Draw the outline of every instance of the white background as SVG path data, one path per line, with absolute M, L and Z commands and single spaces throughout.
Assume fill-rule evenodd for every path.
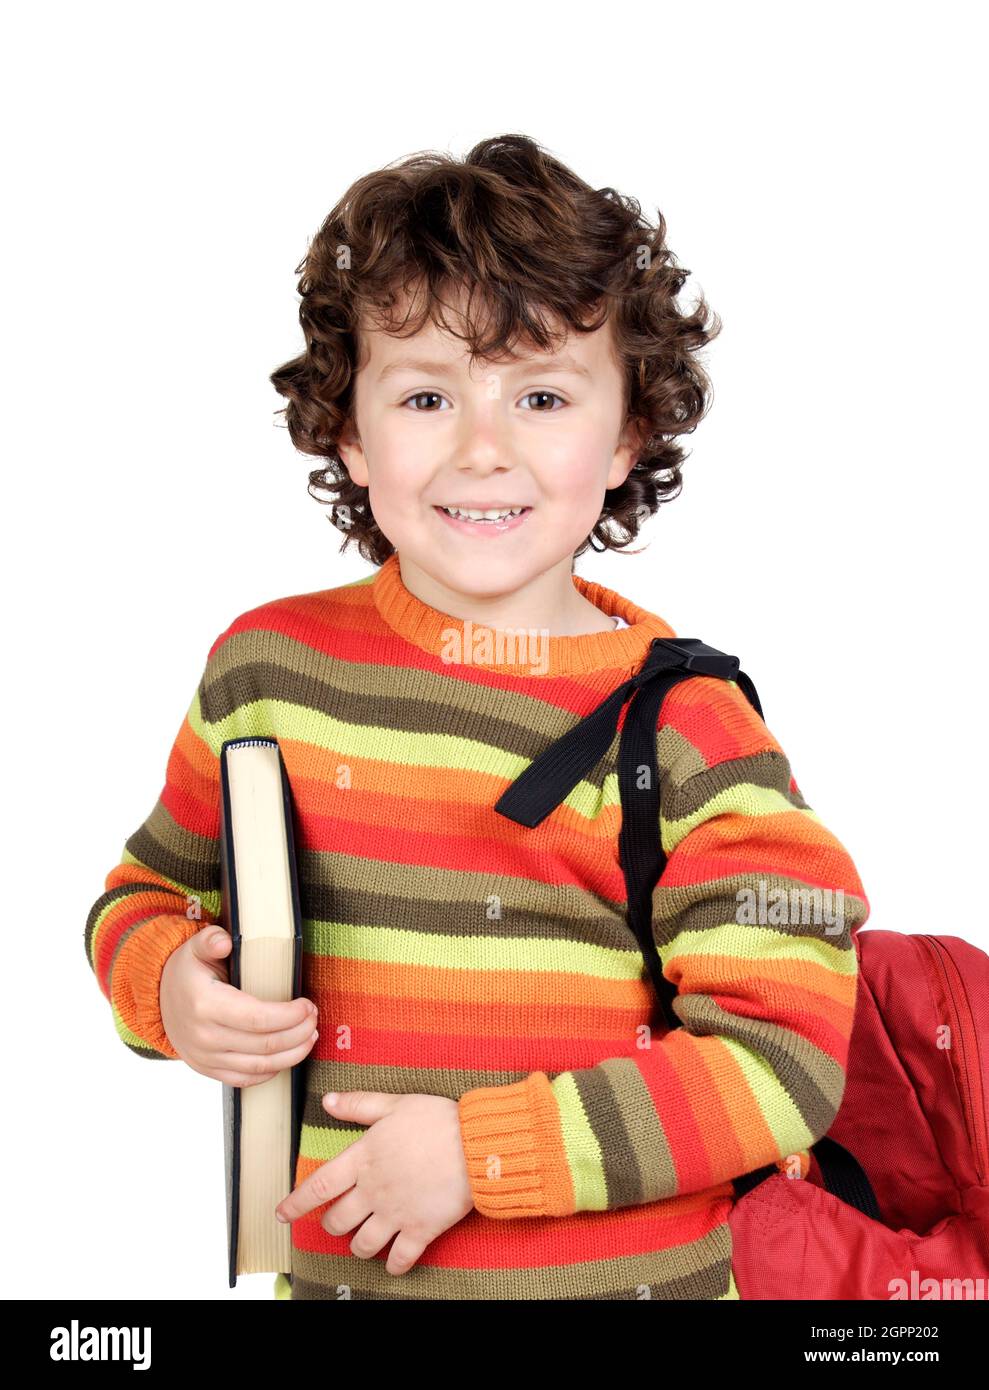
M 672 250 L 725 323 L 708 356 L 715 401 L 689 444 L 683 494 L 646 527 L 644 554 L 581 557 L 577 571 L 614 587 L 688 634 L 740 655 L 809 803 L 852 853 L 871 904 L 870 928 L 955 934 L 989 948 L 984 894 L 986 769 L 983 589 L 986 540 L 984 118 L 975 5 L 654 3 L 625 10 L 549 5 L 374 7 L 278 4 L 34 5 L 7 12 L 3 251 L 7 801 L 7 957 L 2 975 L 7 1135 L 3 1151 L 4 1297 L 271 1299 L 272 1275 L 226 1284 L 219 1085 L 184 1066 L 143 1062 L 120 1043 L 82 947 L 87 911 L 162 787 L 166 759 L 213 640 L 237 614 L 270 598 L 334 586 L 368 573 L 306 491 L 311 460 L 293 451 L 268 374 L 302 347 L 294 270 L 326 213 L 355 177 L 424 147 L 464 154 L 481 137 L 522 130 L 598 187 L 610 185 L 665 213 Z

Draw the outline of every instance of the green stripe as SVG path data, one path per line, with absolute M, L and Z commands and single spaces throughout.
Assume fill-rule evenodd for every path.
M 663 836 L 662 845 L 669 855 L 691 831 L 717 815 L 728 813 L 739 816 L 757 817 L 784 813 L 803 816 L 820 824 L 819 818 L 812 810 L 796 808 L 781 791 L 745 781 L 733 783 L 705 801 L 693 812 L 679 819 L 669 819 L 661 813 Z
M 562 1074 L 550 1083 L 559 1108 L 563 1144 L 574 1187 L 577 1210 L 587 1209 L 604 1210 L 608 1208 L 608 1196 L 602 1151 L 594 1130 L 584 1110 L 572 1071 Z
M 299 1153 L 306 1158 L 324 1163 L 331 1160 L 363 1136 L 365 1129 L 354 1130 L 333 1128 L 329 1126 L 315 1126 L 304 1123 L 301 1128 Z
M 795 1153 L 812 1146 L 817 1137 L 807 1126 L 802 1114 L 770 1063 L 757 1048 L 749 1048 L 733 1039 L 721 1036 L 718 1040 L 732 1056 L 742 1071 L 756 1104 L 773 1136 L 777 1151 L 784 1154 Z M 732 1096 L 732 1110 L 737 1114 L 741 1113 L 738 1099 Z
M 675 959 L 690 957 L 697 959 L 712 955 L 752 963 L 784 959 L 787 965 L 797 960 L 820 965 L 836 975 L 855 976 L 858 968 L 854 948 L 840 947 L 815 935 L 794 936 L 784 927 L 767 927 L 727 921 L 702 931 L 683 930 L 668 942 L 660 942 L 658 948 L 665 966 Z M 712 943 L 712 932 L 732 932 L 729 949 L 720 949 Z M 785 957 L 781 957 L 780 948 L 785 939 Z
M 465 963 L 463 938 L 426 932 L 382 927 L 360 923 L 323 922 L 307 923 L 306 949 L 317 955 L 360 961 L 460 970 L 585 974 L 600 979 L 624 981 L 639 979 L 643 961 L 633 937 L 626 952 L 564 938 L 472 937 L 469 967 Z

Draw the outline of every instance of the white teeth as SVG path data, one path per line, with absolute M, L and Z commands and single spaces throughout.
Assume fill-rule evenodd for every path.
M 473 521 L 495 521 L 519 514 L 526 509 L 521 507 L 499 510 L 467 510 L 456 507 L 443 507 L 442 509 L 452 516 L 459 517 Z

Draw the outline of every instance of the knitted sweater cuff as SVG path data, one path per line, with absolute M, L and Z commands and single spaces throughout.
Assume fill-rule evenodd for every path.
M 179 1055 L 172 1046 L 165 1032 L 161 1016 L 159 995 L 162 972 L 170 954 L 205 926 L 203 920 L 191 920 L 175 914 L 153 916 L 138 924 L 124 939 L 118 951 L 111 973 L 111 998 L 124 1023 L 140 1040 L 166 1057 L 175 1060 Z
M 503 1086 L 474 1088 L 462 1094 L 458 1102 L 461 1136 L 475 1208 L 485 1217 L 508 1218 L 568 1215 L 574 1212 L 573 1185 L 562 1142 L 558 1105 L 546 1073 L 536 1071 L 521 1081 Z

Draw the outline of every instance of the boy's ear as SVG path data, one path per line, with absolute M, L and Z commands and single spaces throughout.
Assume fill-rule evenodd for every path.
M 606 481 L 606 489 L 610 490 L 619 487 L 625 480 L 637 461 L 646 441 L 646 434 L 643 426 L 637 422 L 632 422 L 626 428 L 615 452 L 611 468 Z
M 336 449 L 348 472 L 353 482 L 362 487 L 368 487 L 369 476 L 364 452 L 359 438 L 354 431 L 347 429 L 339 437 L 336 444 Z

